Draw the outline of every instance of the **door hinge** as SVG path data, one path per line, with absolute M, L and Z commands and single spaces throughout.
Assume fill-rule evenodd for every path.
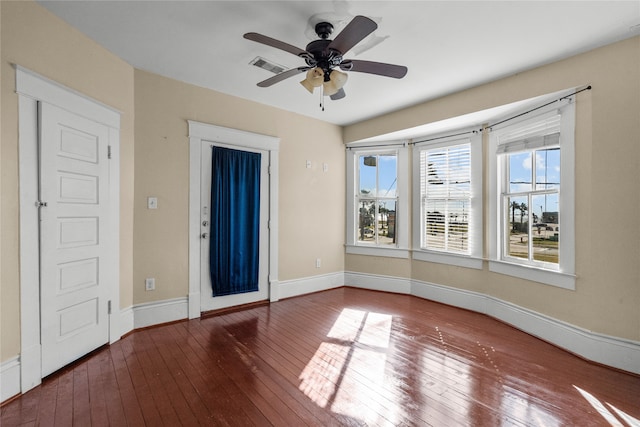
M 109 300 L 107 305 L 107 309 L 109 316 L 112 313 L 111 300 Z
M 48 206 L 47 202 L 44 202 L 39 200 L 35 202 L 35 206 L 38 208 L 46 207 Z
M 112 158 L 111 146 L 109 145 L 107 148 L 107 158 L 110 159 Z

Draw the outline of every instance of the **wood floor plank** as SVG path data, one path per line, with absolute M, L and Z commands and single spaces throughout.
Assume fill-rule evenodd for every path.
M 94 357 L 89 359 L 86 364 L 87 368 L 88 392 L 90 411 L 91 426 L 109 426 L 109 418 L 106 401 L 103 378 L 101 368 L 101 364 L 103 364 L 105 359 L 103 354 L 99 354 Z
M 163 425 L 162 418 L 157 408 L 151 393 L 151 389 L 145 377 L 142 366 L 138 358 L 139 351 L 136 349 L 140 347 L 142 353 L 144 348 L 144 344 L 140 338 L 143 334 L 141 333 L 131 339 L 122 341 L 122 346 L 124 351 L 128 355 L 126 359 L 129 373 L 136 397 L 145 425 Z
M 131 426 L 144 426 L 144 419 L 140 405 L 136 395 L 128 365 L 127 364 L 125 354 L 123 351 L 123 342 L 126 340 L 122 340 L 111 345 L 109 353 L 114 369 L 114 373 L 118 395 L 114 394 L 113 398 L 116 399 L 119 397 L 127 424 Z M 117 425 L 115 422 L 113 425 Z
M 58 378 L 52 378 L 54 379 L 44 381 L 40 387 L 41 393 L 40 401 L 36 416 L 36 424 L 42 427 L 53 426 L 55 421 L 56 402 L 58 397 Z
M 55 420 L 54 424 L 57 426 L 72 425 L 73 421 L 74 396 L 73 393 L 74 388 L 73 377 L 74 377 L 73 370 L 68 370 L 65 372 L 61 372 L 58 377 L 58 396 L 56 401 Z
M 593 364 L 487 316 L 410 296 L 347 288 L 340 288 L 260 306 L 136 331 L 121 340 L 46 378 L 42 385 L 0 408 L 0 426 L 163 426 L 292 426 L 463 426 L 561 426 L 640 425 L 640 377 Z
M 209 337 L 212 333 L 217 334 L 221 333 L 215 324 L 211 324 L 209 328 L 204 328 L 200 322 L 194 322 L 188 325 L 190 338 L 188 342 L 189 348 L 195 357 L 193 362 L 203 377 L 204 381 L 197 389 L 209 391 L 213 393 L 206 401 L 209 409 L 214 415 L 216 420 L 226 425 L 255 425 L 268 424 L 268 420 L 256 406 L 253 402 L 243 397 L 241 389 L 228 374 L 220 363 L 220 355 L 228 351 L 225 347 L 210 342 Z
M 89 396 L 88 362 L 74 366 L 73 373 L 73 410 L 72 419 L 74 425 L 91 425 L 91 402 Z
M 101 377 L 102 390 L 108 421 L 108 425 L 127 425 L 127 419 L 123 404 L 124 399 L 118 384 L 113 360 L 107 352 L 101 353 L 100 363 L 98 367 Z

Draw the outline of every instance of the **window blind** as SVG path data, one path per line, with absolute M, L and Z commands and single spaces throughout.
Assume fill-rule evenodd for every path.
M 497 154 L 511 153 L 523 151 L 527 151 L 552 146 L 558 146 L 560 142 L 560 135 L 559 131 L 554 133 L 540 136 L 535 136 L 513 141 L 499 145 L 497 149 Z
M 420 151 L 420 164 L 422 211 L 423 225 L 421 246 L 427 249 L 441 250 L 459 253 L 469 253 L 469 229 L 471 186 L 471 167 L 470 144 L 460 145 Z

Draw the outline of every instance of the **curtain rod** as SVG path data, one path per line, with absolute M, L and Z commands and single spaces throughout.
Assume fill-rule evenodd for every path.
M 486 127 L 489 128 L 506 122 L 522 116 L 552 104 L 569 98 L 584 91 L 591 90 L 593 86 L 589 85 L 574 92 L 524 112 L 492 124 Z M 421 143 L 427 142 L 474 133 L 482 132 L 484 128 L 477 130 L 479 131 L 474 130 L 453 134 L 441 136 L 429 139 L 409 142 L 408 145 L 415 145 Z M 366 145 L 350 147 L 345 147 L 349 150 L 356 148 L 371 148 L 391 146 L 404 146 L 406 143 L 394 143 L 392 144 Z
M 405 142 L 396 142 L 398 143 L 378 144 L 370 145 L 366 145 L 346 146 L 347 151 L 348 150 L 364 148 L 368 148 L 387 147 L 396 147 L 403 146 L 403 147 L 408 144 Z
M 479 131 L 472 130 L 471 131 L 467 131 L 459 133 L 435 137 L 433 138 L 410 142 L 409 145 L 415 145 L 420 143 L 429 142 L 442 139 L 453 137 L 460 136 L 473 133 L 474 134 L 478 132 Z
M 540 106 L 536 107 L 524 112 L 489 125 L 486 128 L 490 128 L 522 116 L 552 104 L 569 98 L 577 94 L 587 90 L 591 90 L 593 86 L 589 85 L 572 93 L 564 96 L 555 100 L 551 101 Z M 484 129 L 480 129 L 481 132 Z

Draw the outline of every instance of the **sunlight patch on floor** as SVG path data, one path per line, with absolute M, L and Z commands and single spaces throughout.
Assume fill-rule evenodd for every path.
M 382 424 L 397 421 L 393 414 L 398 413 L 398 406 L 393 395 L 385 387 L 386 352 L 389 346 L 393 317 L 389 315 L 352 309 L 344 309 L 327 335 L 327 340 L 321 344 L 300 375 L 300 390 L 321 407 L 328 407 L 334 412 L 371 424 L 379 424 L 378 414 L 385 413 L 387 417 Z
M 610 411 L 607 408 L 602 402 L 590 393 L 575 385 L 573 386 L 602 417 L 613 427 L 640 427 L 640 420 L 633 417 L 620 410 L 613 405 L 607 402 L 606 405 L 610 407 L 624 422 L 622 422 Z
M 635 427 L 640 427 L 640 419 L 633 417 L 621 410 L 607 402 L 607 405 L 624 421 L 630 425 L 628 426 Z

